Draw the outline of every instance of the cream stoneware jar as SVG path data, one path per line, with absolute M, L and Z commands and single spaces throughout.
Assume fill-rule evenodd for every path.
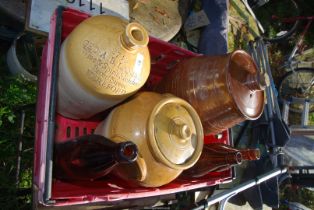
M 128 140 L 133 142 L 137 145 L 139 152 L 138 158 L 135 163 L 122 165 L 115 169 L 114 173 L 123 179 L 131 183 L 147 187 L 156 187 L 164 185 L 170 182 L 180 175 L 182 171 L 193 166 L 200 156 L 203 146 L 203 129 L 199 118 L 196 112 L 186 101 L 168 94 L 160 94 L 152 92 L 141 92 L 134 96 L 127 102 L 115 108 L 103 122 L 96 128 L 95 133 L 106 136 L 116 142 L 119 142 Z

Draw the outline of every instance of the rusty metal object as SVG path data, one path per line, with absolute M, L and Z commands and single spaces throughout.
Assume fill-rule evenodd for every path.
M 197 111 L 201 119 L 205 134 L 214 134 L 231 127 L 245 120 L 253 120 L 258 118 L 262 113 L 264 105 L 264 89 L 267 84 L 267 78 L 260 74 L 252 58 L 245 51 L 237 50 L 230 54 L 218 56 L 205 56 L 197 57 L 185 60 L 178 64 L 171 72 L 156 88 L 157 91 L 163 93 L 171 93 L 188 101 Z

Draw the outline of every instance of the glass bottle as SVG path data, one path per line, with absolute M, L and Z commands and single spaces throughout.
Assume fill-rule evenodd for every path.
M 260 158 L 260 153 L 258 149 L 237 149 L 225 144 L 217 143 L 212 144 L 204 145 L 202 153 L 198 161 L 194 166 L 189 169 L 184 171 L 182 174 L 183 177 L 200 177 L 214 171 L 222 171 L 226 170 L 235 165 L 240 165 L 243 161 L 248 160 L 256 160 Z
M 260 158 L 260 150 L 258 149 L 254 149 L 250 148 L 242 149 L 234 148 L 229 145 L 220 143 L 214 143 L 214 144 L 207 145 L 213 148 L 211 149 L 215 149 L 221 151 L 230 151 L 230 152 L 234 151 L 238 152 L 237 151 L 241 152 L 242 157 L 242 161 L 257 160 L 261 159 Z
M 137 146 L 133 143 L 129 141 L 119 143 L 115 143 L 101 135 L 87 135 L 62 143 L 58 143 L 55 145 L 54 162 L 54 176 L 59 179 L 78 180 L 93 180 L 107 175 L 116 165 L 123 163 L 132 163 L 137 159 L 138 151 Z
M 260 150 L 258 149 L 240 149 L 240 151 L 242 155 L 243 160 L 248 161 L 255 160 L 259 160 L 260 158 Z

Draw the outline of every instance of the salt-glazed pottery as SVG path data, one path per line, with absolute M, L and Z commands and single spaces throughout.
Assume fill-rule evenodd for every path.
M 213 134 L 218 133 L 239 123 L 245 120 L 253 120 L 259 118 L 263 111 L 264 103 L 264 89 L 268 82 L 268 77 L 259 73 L 258 69 L 250 55 L 243 51 L 238 50 L 226 55 L 216 56 L 205 56 L 195 57 L 182 61 L 175 67 L 170 72 L 156 88 L 159 93 L 171 93 L 188 101 L 198 113 L 201 119 L 205 134 Z
M 203 146 L 203 129 L 199 118 L 195 110 L 186 101 L 168 94 L 163 95 L 152 92 L 142 92 L 133 97 L 131 100 L 115 108 L 106 119 L 96 128 L 95 133 L 102 135 L 116 142 L 127 141 L 132 141 L 137 145 L 139 153 L 135 163 L 120 165 L 114 170 L 115 174 L 133 184 L 149 187 L 156 187 L 161 186 L 170 182 L 180 175 L 183 170 L 192 167 L 196 162 L 200 156 Z
M 95 114 L 108 108 L 120 102 L 137 91 L 146 81 L 150 72 L 150 56 L 147 46 L 149 38 L 145 29 L 139 23 L 129 23 L 117 17 L 100 15 L 92 17 L 85 20 L 76 27 L 69 35 L 62 44 L 60 55 L 58 86 L 58 104 L 57 111 L 63 115 L 70 118 L 79 119 L 89 118 Z

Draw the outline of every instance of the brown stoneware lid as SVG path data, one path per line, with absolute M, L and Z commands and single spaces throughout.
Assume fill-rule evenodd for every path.
M 245 52 L 241 50 L 237 50 L 232 53 L 230 58 L 229 67 L 229 71 L 227 74 L 227 82 L 231 97 L 232 97 L 236 107 L 239 112 L 247 119 L 253 120 L 259 118 L 263 111 L 264 105 L 264 90 L 267 85 L 268 81 L 267 77 L 259 72 L 256 65 L 250 55 Z
M 167 97 L 159 102 L 154 108 L 149 118 L 148 129 L 149 140 L 153 155 L 158 161 L 174 169 L 187 169 L 196 163 L 201 153 L 203 146 L 203 129 L 199 118 L 195 110 L 185 101 L 176 97 Z

